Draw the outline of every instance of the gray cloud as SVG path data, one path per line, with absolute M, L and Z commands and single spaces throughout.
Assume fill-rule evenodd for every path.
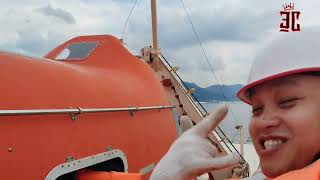
M 36 0 L 23 0 L 19 1 L 8 1 L 5 5 L 0 7 L 0 23 L 7 25 L 1 28 L 0 38 L 1 38 L 0 48 L 36 55 L 42 55 L 62 42 L 78 35 L 99 34 L 111 34 L 120 37 L 128 14 L 135 0 L 81 0 L 67 1 L 58 4 L 53 2 L 50 6 L 46 1 Z M 212 65 L 214 69 L 221 77 L 225 83 L 237 83 L 245 81 L 249 67 L 258 50 L 264 46 L 263 42 L 277 34 L 281 18 L 279 14 L 282 3 L 275 0 L 263 2 L 251 0 L 245 2 L 234 0 L 225 1 L 221 0 L 204 0 L 200 2 L 191 0 L 184 0 L 185 4 Z M 172 64 L 180 67 L 180 73 L 190 81 L 196 81 L 204 86 L 214 83 L 209 77 L 213 78 L 210 71 L 180 2 L 181 1 L 161 0 L 158 4 L 158 24 L 159 44 L 163 53 Z M 138 52 L 144 46 L 152 44 L 150 9 L 150 4 L 140 0 L 131 16 L 125 32 L 124 40 L 127 45 Z M 312 0 L 307 0 L 297 6 L 302 13 L 301 20 L 302 27 L 320 25 L 317 19 L 319 12 L 315 7 L 320 1 Z M 82 20 L 76 22 L 75 17 Z
M 202 52 L 200 47 L 198 46 L 194 46 L 190 47 L 178 49 L 166 51 L 162 52 L 170 58 L 170 62 L 175 66 L 176 65 L 180 67 L 180 68 L 184 70 L 197 69 L 201 71 L 211 71 L 203 53 Z M 218 55 L 213 55 L 214 52 L 208 52 L 210 53 L 206 53 L 208 57 L 209 62 L 213 70 L 216 71 L 222 70 L 226 67 L 221 57 L 217 56 Z
M 75 24 L 76 22 L 76 21 L 73 15 L 69 12 L 60 8 L 54 8 L 50 5 L 49 5 L 37 9 L 35 10 L 41 13 L 46 16 L 50 16 L 55 17 L 62 20 L 67 23 L 70 24 Z
M 48 32 L 43 34 L 43 33 L 34 28 L 30 28 L 26 29 L 17 31 L 17 38 L 14 44 L 10 43 L 11 44 L 5 44 L 9 47 L 10 47 L 14 46 L 15 50 L 21 53 L 37 56 L 42 56 L 50 51 L 59 44 L 64 41 L 67 40 L 65 36 L 63 34 L 54 32 Z
M 20 31 L 17 33 L 18 37 L 17 41 L 16 42 L 16 47 L 21 50 L 24 51 L 25 51 L 33 55 L 38 53 L 41 52 L 45 51 L 46 47 L 46 43 L 45 45 L 46 40 L 45 39 L 41 34 L 34 31 L 27 31 L 23 30 L 25 31 Z
M 249 42 L 257 41 L 269 35 L 270 30 L 271 31 L 277 32 L 278 23 L 280 22 L 280 17 L 277 9 L 269 9 L 257 11 L 241 8 L 228 11 L 227 12 L 229 4 L 227 3 L 221 7 L 203 8 L 195 8 L 191 4 L 185 5 L 187 9 L 201 41 L 204 43 L 212 41 L 224 41 Z M 159 4 L 158 28 L 159 40 L 160 47 L 173 48 L 178 48 L 191 46 L 198 43 L 188 19 L 180 3 L 178 2 L 174 4 Z M 127 28 L 125 40 L 130 44 L 136 45 L 150 40 L 151 32 L 150 15 L 146 13 L 146 9 L 142 10 L 136 9 L 130 20 Z
M 262 37 L 266 35 L 266 33 L 277 26 L 277 17 L 272 12 L 264 13 L 257 15 L 252 15 L 245 13 L 239 12 L 229 16 L 225 16 L 223 13 L 210 16 L 203 16 L 195 14 L 191 17 L 194 24 L 199 37 L 203 43 L 213 41 L 241 41 L 245 42 L 250 41 L 257 41 Z M 163 24 L 159 29 L 160 39 L 163 46 L 172 48 L 173 47 L 189 46 L 193 44 L 198 43 L 194 34 L 191 26 L 189 23 L 187 18 L 184 18 L 184 23 L 180 22 L 180 26 L 176 26 L 173 29 L 174 20 L 169 21 L 165 22 L 159 22 Z

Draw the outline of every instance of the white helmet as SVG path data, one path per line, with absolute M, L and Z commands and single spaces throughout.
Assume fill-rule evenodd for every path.
M 320 71 L 320 38 L 320 32 L 312 30 L 305 30 L 300 32 L 296 32 L 282 33 L 279 35 L 282 37 L 275 41 L 259 55 L 258 55 L 251 68 L 247 85 L 240 89 L 237 95 L 241 100 L 251 105 L 251 102 L 248 91 L 251 88 L 262 83 L 278 78 L 298 73 L 316 71 Z

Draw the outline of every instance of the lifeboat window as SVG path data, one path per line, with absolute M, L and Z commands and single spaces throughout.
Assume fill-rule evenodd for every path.
M 96 42 L 82 42 L 78 43 L 74 43 L 67 46 L 56 58 L 58 60 L 80 60 L 85 58 L 89 56 L 94 50 L 97 47 L 98 43 Z

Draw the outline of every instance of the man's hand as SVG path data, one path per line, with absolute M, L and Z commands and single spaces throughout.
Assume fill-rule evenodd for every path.
M 208 140 L 208 136 L 213 130 L 224 118 L 228 111 L 228 109 L 226 105 L 219 107 L 216 111 L 212 113 L 195 126 L 181 135 L 172 145 L 169 150 L 166 154 L 160 161 L 157 165 L 152 174 L 150 178 L 152 180 L 184 180 L 193 178 L 205 173 L 209 172 L 213 170 L 221 169 L 226 167 L 231 166 L 239 162 L 239 157 L 237 154 L 233 154 L 226 156 L 220 157 L 216 157 L 218 151 L 216 147 Z

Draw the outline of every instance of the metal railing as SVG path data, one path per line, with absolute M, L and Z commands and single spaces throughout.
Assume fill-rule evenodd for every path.
M 11 116 L 32 115 L 40 115 L 61 114 L 74 114 L 78 115 L 79 114 L 90 113 L 94 113 L 115 112 L 121 112 L 125 111 L 129 112 L 142 111 L 151 110 L 172 109 L 176 107 L 174 106 L 148 106 L 146 107 L 136 107 L 116 108 L 80 108 L 60 109 L 43 109 L 23 110 L 0 110 L 0 116 Z

